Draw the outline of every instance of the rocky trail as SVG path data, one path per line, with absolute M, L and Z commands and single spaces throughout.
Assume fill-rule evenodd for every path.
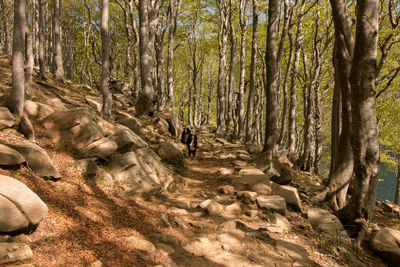
M 104 121 L 96 115 L 101 107 L 101 99 L 94 90 L 86 86 L 58 82 L 51 79 L 36 81 L 29 86 L 25 110 L 32 124 L 30 135 L 18 126 L 25 119 L 14 117 L 5 106 L 5 98 L 11 87 L 10 65 L 5 58 L 0 59 L 0 266 L 199 266 L 396 266 L 384 263 L 366 246 L 355 252 L 343 227 L 327 206 L 313 207 L 309 199 L 317 192 L 322 190 L 321 179 L 294 169 L 283 153 L 276 162 L 276 175 L 268 176 L 264 173 L 263 157 L 257 146 L 230 142 L 215 136 L 212 127 L 202 127 L 196 130 L 199 140 L 196 157 L 190 159 L 179 137 L 183 126 L 168 114 L 159 114 L 154 118 L 145 117 L 138 119 L 132 115 L 134 111 L 132 102 L 117 91 L 113 90 L 114 104 L 114 122 Z M 400 207 L 388 203 L 378 203 L 373 232 L 383 233 L 384 238 L 375 242 L 375 247 L 382 247 L 383 255 L 398 245 L 395 238 L 399 229 Z M 392 263 L 397 260 L 394 248 Z M 388 226 L 396 232 L 386 231 Z

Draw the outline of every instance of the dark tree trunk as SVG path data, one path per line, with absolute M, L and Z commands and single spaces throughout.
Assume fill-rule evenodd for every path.
M 28 0 L 26 0 L 26 5 L 25 3 L 26 8 L 25 13 L 26 11 L 25 19 L 26 17 L 25 28 L 25 38 L 26 60 L 27 70 L 25 73 L 25 84 L 28 85 L 31 83 L 34 64 L 33 47 L 33 39 L 32 32 L 29 27 L 30 26 L 28 21 L 29 15 L 29 5 Z
M 4 39 L 3 54 L 5 55 L 9 55 L 10 53 L 9 33 L 8 17 L 8 9 L 9 11 L 7 0 L 1 0 L 2 13 L 3 21 L 3 29 Z
M 233 103 L 234 81 L 234 74 L 235 52 L 235 45 L 236 47 L 235 32 L 233 18 L 234 7 L 233 6 L 232 0 L 229 0 L 229 26 L 230 48 L 230 61 L 229 66 L 228 89 L 227 99 L 226 122 L 226 131 L 225 136 L 229 136 L 231 132 L 231 127 L 233 115 Z
M 53 42 L 54 48 L 54 53 L 53 58 L 54 64 L 55 70 L 54 68 L 54 73 L 57 79 L 62 80 L 64 79 L 64 73 L 62 55 L 61 29 L 61 9 L 62 4 L 61 0 L 53 0 L 52 5 L 53 3 L 53 24 L 54 38 Z
M 109 82 L 110 56 L 109 33 L 108 27 L 109 11 L 109 0 L 102 0 L 102 11 L 101 28 L 102 50 L 102 62 L 101 71 L 100 90 L 103 96 L 103 105 L 101 113 L 101 117 L 105 119 L 105 120 L 109 120 L 111 116 L 112 99 L 108 84 Z
M 23 115 L 24 101 L 24 57 L 25 47 L 24 35 L 26 20 L 26 4 L 25 0 L 14 0 L 14 29 L 13 48 L 12 81 L 12 90 L 10 95 L 9 104 L 11 110 L 19 115 Z

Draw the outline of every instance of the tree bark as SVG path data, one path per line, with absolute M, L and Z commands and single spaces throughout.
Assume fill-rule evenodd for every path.
M 279 89 L 278 80 L 279 70 L 278 72 L 277 53 L 277 34 L 278 14 L 279 0 L 269 0 L 268 15 L 267 37 L 266 46 L 266 55 L 267 77 L 265 89 L 267 107 L 265 125 L 265 142 L 263 150 L 266 152 L 266 156 L 267 164 L 272 164 L 272 157 L 277 151 L 277 140 L 279 136 L 278 124 L 279 114 L 278 89 Z
M 139 93 L 138 100 L 136 103 L 136 112 L 138 116 L 144 115 L 146 114 L 152 116 L 154 115 L 154 93 L 153 82 L 152 84 L 154 62 L 152 54 L 154 49 L 154 34 L 158 21 L 158 17 L 157 17 L 160 4 L 159 0 L 154 1 L 142 0 L 138 2 L 139 20 L 139 51 L 141 75 L 141 92 Z
M 9 104 L 10 107 L 13 112 L 21 116 L 23 115 L 24 101 L 24 58 L 25 46 L 24 35 L 26 20 L 26 4 L 25 0 L 14 0 L 14 33 L 13 48 L 12 81 L 12 90 L 10 95 Z
M 129 20 L 129 4 L 126 0 L 124 6 L 120 1 L 116 1 L 124 12 L 124 18 L 125 32 L 127 39 L 126 54 L 125 58 L 124 75 L 124 82 L 123 86 L 121 90 L 124 95 L 128 95 L 132 76 L 132 67 L 131 63 L 132 59 L 132 43 L 133 43 Z
M 55 70 L 54 68 L 54 73 L 57 79 L 62 80 L 64 79 L 64 73 L 62 57 L 62 52 L 61 31 L 61 7 L 62 3 L 61 0 L 54 0 L 52 1 L 53 7 L 53 25 L 54 39 L 53 43 L 54 47 L 54 53 L 53 58 L 54 64 Z
M 219 45 L 219 66 L 218 71 L 217 94 L 217 135 L 222 136 L 225 130 L 226 94 L 225 96 L 226 86 L 225 82 L 226 76 L 226 56 L 227 44 L 228 22 L 228 7 L 225 0 L 217 0 L 217 7 L 219 11 L 220 22 L 219 29 L 218 39 Z
M 245 88 L 245 81 L 246 47 L 246 43 L 247 21 L 247 11 L 248 1 L 244 0 L 240 0 L 239 7 L 239 15 L 241 32 L 240 47 L 240 75 L 239 82 L 238 105 L 238 124 L 236 136 L 240 139 L 244 139 L 245 113 L 244 104 L 245 100 L 244 98 L 245 92 L 244 94 Z
M 26 60 L 27 70 L 25 73 L 25 84 L 28 85 L 31 83 L 34 64 L 33 47 L 33 39 L 32 32 L 29 27 L 29 21 L 28 23 L 29 13 L 29 5 L 28 0 L 24 0 L 26 1 L 25 7 L 26 5 L 25 13 L 26 11 L 25 19 L 26 17 L 25 28 L 25 40 L 26 48 L 25 46 L 26 52 Z
M 288 147 L 290 156 L 294 157 L 296 153 L 296 121 L 297 95 L 296 88 L 298 71 L 300 59 L 300 53 L 302 45 L 303 45 L 304 33 L 302 33 L 304 15 L 302 14 L 304 9 L 305 1 L 303 0 L 301 5 L 298 9 L 298 13 L 299 15 L 297 23 L 297 28 L 295 42 L 295 46 L 294 59 L 291 76 L 290 97 L 289 115 L 288 132 Z
M 233 14 L 234 10 L 233 1 L 229 0 L 229 27 L 230 49 L 230 59 L 229 66 L 228 89 L 227 99 L 226 122 L 226 131 L 225 136 L 229 136 L 231 132 L 231 127 L 233 115 L 233 102 L 234 82 L 234 71 L 235 57 L 235 53 L 236 49 L 235 48 L 236 44 L 235 35 L 235 31 L 233 19 Z
M 356 26 L 356 39 L 350 77 L 350 81 L 352 93 L 351 98 L 351 112 L 352 116 L 351 135 L 351 142 L 354 159 L 354 186 L 351 199 L 348 204 L 343 210 L 340 217 L 344 221 L 350 223 L 354 223 L 358 226 L 356 247 L 358 247 L 365 236 L 365 223 L 369 222 L 373 215 L 376 198 L 379 170 L 379 147 L 376 112 L 376 70 L 379 27 L 378 0 L 357 1 L 356 14 L 357 21 Z
M 44 79 L 47 71 L 46 65 L 45 52 L 45 42 L 44 23 L 44 18 L 43 1 L 45 0 L 38 0 L 39 10 L 39 59 L 40 73 L 39 75 L 40 79 Z
M 9 33 L 8 17 L 8 1 L 6 0 L 1 0 L 1 4 L 3 12 L 2 11 L 3 21 L 4 40 L 3 53 L 5 55 L 9 55 L 10 53 Z
M 111 116 L 112 100 L 111 94 L 108 85 L 109 80 L 110 58 L 109 32 L 108 28 L 109 10 L 109 0 L 102 0 L 102 8 L 101 29 L 102 51 L 102 62 L 101 71 L 100 90 L 103 96 L 103 105 L 101 113 L 101 117 L 106 120 L 109 120 Z
M 133 90 L 133 97 L 136 101 L 138 98 L 138 94 L 140 90 L 141 84 L 140 72 L 139 65 L 140 61 L 139 52 L 139 32 L 137 26 L 137 21 L 135 18 L 133 11 L 133 0 L 128 0 L 129 2 L 129 11 L 131 26 L 133 32 L 134 42 L 132 51 L 133 55 L 133 59 L 134 59 L 132 68 L 133 68 L 134 87 Z
M 32 1 L 33 9 L 32 19 L 32 23 L 33 41 L 32 39 L 33 45 L 33 50 L 34 62 L 34 66 L 39 66 L 39 34 L 38 11 L 38 0 L 34 0 Z
M 257 47 L 258 27 L 258 18 L 259 14 L 258 9 L 259 0 L 253 0 L 253 26 L 252 47 L 251 52 L 250 75 L 249 77 L 250 83 L 247 109 L 246 120 L 246 130 L 245 141 L 247 142 L 252 140 L 252 128 L 254 108 L 255 83 L 256 56 Z
M 395 192 L 394 203 L 398 205 L 400 205 L 400 154 L 398 154 L 397 157 L 397 166 L 396 183 Z

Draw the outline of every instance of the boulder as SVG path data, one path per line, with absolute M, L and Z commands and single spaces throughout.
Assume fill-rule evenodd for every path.
M 168 186 L 172 181 L 172 177 L 167 169 L 161 162 L 157 155 L 149 148 L 140 148 L 133 151 L 122 154 L 113 155 L 107 165 L 107 170 L 112 174 L 115 181 L 125 192 L 140 193 L 157 191 Z
M 118 123 L 127 127 L 139 136 L 143 138 L 144 136 L 144 132 L 142 126 L 142 125 L 138 119 L 134 118 L 126 118 L 115 121 Z
M 373 250 L 386 262 L 392 266 L 397 266 L 400 262 L 400 231 L 388 228 L 385 228 L 375 234 L 370 241 L 370 245 Z
M 156 248 L 155 247 L 152 243 L 144 239 L 134 236 L 129 236 L 126 241 L 128 242 L 129 246 L 135 249 L 136 249 L 150 253 L 154 252 Z
M 348 236 L 342 224 L 338 218 L 334 215 L 327 211 L 319 208 L 310 208 L 307 213 L 309 222 L 313 228 L 330 234 L 335 236 L 335 237 L 343 239 L 345 241 L 349 240 Z
M 234 185 L 241 185 L 239 184 L 250 186 L 250 187 L 255 184 L 262 183 L 269 185 L 270 181 L 268 176 L 264 174 L 261 170 L 254 168 L 242 168 L 239 172 L 239 178 L 235 179 L 232 181 Z
M 24 134 L 25 137 L 30 140 L 34 140 L 35 138 L 35 132 L 32 124 L 30 120 L 26 114 L 24 114 L 21 116 L 21 120 L 19 126 L 19 131 Z
M 220 243 L 228 245 L 240 245 L 246 237 L 246 233 L 239 229 L 231 229 L 217 236 L 217 239 Z
M 5 145 L 1 144 L 0 145 L 0 165 L 5 166 L 15 166 L 19 165 L 24 162 L 25 162 L 25 158 L 17 151 Z
M 276 212 L 284 216 L 286 215 L 286 205 L 285 201 L 282 197 L 274 195 L 270 196 L 258 196 L 256 199 L 257 203 L 261 209 L 269 210 L 273 212 Z
M 276 248 L 278 253 L 283 255 L 287 255 L 290 259 L 294 261 L 294 262 L 291 266 L 312 266 L 312 263 L 310 259 L 309 260 L 309 255 L 306 249 L 302 246 L 292 241 L 280 240 L 276 240 L 274 244 L 275 248 Z
M 30 100 L 26 100 L 24 103 L 24 112 L 25 112 L 31 117 L 41 120 L 54 112 L 54 108 L 48 105 L 40 103 L 35 102 Z
M 240 191 L 242 192 L 238 192 L 237 197 L 239 199 L 244 203 L 247 204 L 254 203 L 256 200 L 257 194 L 256 192 L 246 191 Z
M 109 139 L 117 143 L 118 147 L 118 151 L 125 152 L 126 152 L 139 148 L 144 148 L 148 146 L 146 142 L 140 137 L 131 130 L 128 128 L 124 126 L 122 126 L 123 128 L 116 132 L 116 133 L 109 137 Z
M 161 158 L 163 160 L 167 162 L 172 164 L 177 167 L 184 168 L 185 164 L 185 157 L 183 151 L 177 146 L 169 142 L 164 141 L 160 143 L 157 149 L 157 153 Z
M 277 226 L 281 229 L 282 229 L 282 232 L 290 232 L 292 228 L 290 223 L 285 217 L 278 213 L 274 213 L 276 212 L 269 214 L 268 213 L 267 217 L 270 223 L 271 223 Z
M 102 138 L 95 141 L 80 149 L 77 154 L 78 155 L 85 158 L 90 157 L 96 157 L 105 159 L 109 157 L 117 151 L 118 145 L 117 143 L 107 138 Z
M 229 175 L 233 174 L 233 170 L 231 169 L 224 168 L 220 168 L 217 170 L 217 174 L 222 175 L 222 176 Z
M 382 202 L 381 203 L 383 208 L 388 211 L 398 215 L 399 217 L 400 215 L 400 206 L 395 204 L 396 203 L 391 202 L 387 200 L 386 200 Z
M 216 215 L 222 212 L 224 209 L 223 205 L 222 205 L 215 201 L 210 199 L 208 199 L 199 204 L 199 207 L 206 210 L 209 215 Z
M 99 181 L 102 181 L 105 185 L 110 186 L 114 185 L 113 184 L 113 179 L 111 175 L 105 170 L 104 169 L 99 167 L 96 162 L 96 158 L 90 158 L 86 159 L 79 160 L 75 163 L 75 167 L 81 172 L 85 175 L 86 178 L 93 178 Z
M 262 171 L 256 168 L 244 168 L 239 171 L 238 175 L 242 176 L 259 175 L 265 175 Z
M 33 257 L 33 254 L 31 249 L 27 244 L 21 243 L 0 243 L 0 264 L 14 263 L 14 262 L 27 260 Z
M 249 154 L 257 154 L 261 152 L 262 151 L 262 147 L 256 144 L 252 143 L 246 143 L 245 147 Z
M 233 195 L 235 192 L 235 190 L 233 186 L 227 185 L 223 185 L 225 186 L 220 186 L 222 187 L 218 190 L 223 194 L 228 195 Z
M 13 178 L 6 176 L 0 175 L 0 232 L 11 232 L 25 229 L 32 225 L 36 225 L 46 216 L 48 209 L 44 202 L 32 191 L 24 184 Z
M 286 203 L 291 205 L 297 210 L 303 213 L 303 209 L 301 201 L 297 190 L 295 187 L 284 185 L 280 185 L 273 182 L 271 182 L 270 185 L 273 194 L 279 195 L 285 199 Z
M 7 145 L 17 151 L 24 156 L 28 166 L 30 167 L 35 174 L 41 177 L 56 179 L 60 179 L 61 175 L 57 169 L 54 166 L 52 161 L 45 150 L 36 144 L 29 141 L 23 141 L 14 145 Z
M 85 99 L 89 105 L 90 106 L 96 110 L 97 112 L 101 112 L 102 111 L 103 101 L 102 97 L 99 97 L 87 95 L 86 94 Z
M 160 134 L 164 134 L 162 135 L 169 133 L 169 125 L 166 119 L 159 117 L 154 120 L 155 127 L 156 126 L 158 129 Z
M 180 138 L 181 135 L 183 131 L 183 129 L 177 116 L 174 111 L 170 108 L 165 109 L 162 114 L 169 126 L 169 133 L 175 137 L 176 138 Z
M 96 124 L 94 115 L 86 108 L 77 108 L 66 111 L 56 111 L 43 120 L 43 125 L 54 142 L 60 149 L 71 151 L 76 151 L 104 137 L 102 129 Z
M 0 107 L 0 130 L 13 127 L 17 122 L 16 118 L 12 115 L 8 108 L 2 107 Z
M 52 107 L 55 109 L 60 110 L 67 110 L 67 109 L 63 102 L 58 98 L 54 98 L 47 100 L 47 103 Z
M 271 195 L 272 190 L 270 189 L 272 188 L 264 183 L 257 183 L 250 186 L 250 191 L 256 192 L 257 193 L 261 195 Z

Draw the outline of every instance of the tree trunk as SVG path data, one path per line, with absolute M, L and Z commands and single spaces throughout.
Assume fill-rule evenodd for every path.
M 38 0 L 39 10 L 39 57 L 40 73 L 39 75 L 40 79 L 44 79 L 47 71 L 46 65 L 45 52 L 45 42 L 44 23 L 44 18 L 43 1 L 45 0 Z
M 26 48 L 25 46 L 26 52 L 26 56 L 27 70 L 25 73 L 25 80 L 26 86 L 30 84 L 32 80 L 32 76 L 34 64 L 33 47 L 32 42 L 33 38 L 32 37 L 32 32 L 29 28 L 29 24 L 28 20 L 29 16 L 29 5 L 28 0 L 24 0 L 26 1 L 25 7 L 26 5 L 25 13 L 26 11 L 25 19 L 26 17 L 25 28 L 25 40 Z
M 226 56 L 227 44 L 228 22 L 228 8 L 225 0 L 217 0 L 217 6 L 219 11 L 220 21 L 218 38 L 219 46 L 219 66 L 218 71 L 217 94 L 217 135 L 222 136 L 225 130 L 226 94 L 225 93 L 226 89 L 225 85 L 226 73 Z
M 64 73 L 62 57 L 62 53 L 61 32 L 61 7 L 62 3 L 61 0 L 53 0 L 52 5 L 53 3 L 53 23 L 54 39 L 53 43 L 54 47 L 54 53 L 53 58 L 55 69 L 54 68 L 54 73 L 57 79 L 62 80 L 64 79 Z
M 32 19 L 32 23 L 33 41 L 32 39 L 33 45 L 34 65 L 39 66 L 39 41 L 39 36 L 38 11 L 38 0 L 34 0 L 32 1 L 33 9 Z
M 133 32 L 134 42 L 132 51 L 133 53 L 133 59 L 134 59 L 132 68 L 133 68 L 134 87 L 133 90 L 133 97 L 136 101 L 138 98 L 138 94 L 140 90 L 141 84 L 140 73 L 139 64 L 140 60 L 139 49 L 139 32 L 137 26 L 137 21 L 135 18 L 133 11 L 133 0 L 128 0 L 129 2 L 129 10 L 130 20 L 132 27 L 131 27 Z
M 5 55 L 9 55 L 10 53 L 9 33 L 8 17 L 8 5 L 7 0 L 1 0 L 1 4 L 3 12 L 2 11 L 3 23 L 4 39 L 3 54 Z
M 400 154 L 398 154 L 397 157 L 397 166 L 396 183 L 395 192 L 394 203 L 398 205 L 400 205 Z
M 288 147 L 290 156 L 293 157 L 296 153 L 296 114 L 297 102 L 296 87 L 298 71 L 300 59 L 300 53 L 303 43 L 304 37 L 304 33 L 302 33 L 304 15 L 302 14 L 304 9 L 305 1 L 303 0 L 298 12 L 299 15 L 297 23 L 297 28 L 295 42 L 295 46 L 294 59 L 291 78 L 290 95 L 289 119 L 288 130 Z
M 14 0 L 14 33 L 13 48 L 12 81 L 12 90 L 10 95 L 9 104 L 10 107 L 13 112 L 21 116 L 23 115 L 24 101 L 24 54 L 25 50 L 24 45 L 25 43 L 24 38 L 24 34 L 26 21 L 25 12 L 26 8 L 26 4 L 25 0 Z
M 181 6 L 182 0 L 170 0 L 169 3 L 170 12 L 169 10 L 168 33 L 168 44 L 167 67 L 167 86 L 168 94 L 167 103 L 167 107 L 170 108 L 173 113 L 175 113 L 175 106 L 174 97 L 175 93 L 174 84 L 173 69 L 174 47 L 174 42 L 177 30 L 178 24 L 178 16 L 180 12 L 180 8 Z
M 279 87 L 278 82 L 278 73 L 279 75 L 277 60 L 277 32 L 278 14 L 279 0 L 269 0 L 268 15 L 267 37 L 266 50 L 266 55 L 267 77 L 265 90 L 266 96 L 267 108 L 265 124 L 265 142 L 263 150 L 266 152 L 266 156 L 267 164 L 272 164 L 272 158 L 277 150 L 277 141 L 279 133 L 278 126 L 279 113 L 278 90 Z
M 341 219 L 350 224 L 354 223 L 359 227 L 356 232 L 358 235 L 356 245 L 357 248 L 365 236 L 366 225 L 372 218 L 375 205 L 379 171 L 379 147 L 376 112 L 376 91 L 375 89 L 376 79 L 377 48 L 379 32 L 379 0 L 366 0 L 357 2 L 356 13 L 356 33 L 354 51 L 350 76 L 351 92 L 351 112 L 352 116 L 351 141 L 354 159 L 354 186 L 351 199 L 348 204 L 343 210 Z
M 139 54 L 140 58 L 141 80 L 141 92 L 139 93 L 138 100 L 136 103 L 136 112 L 138 116 L 146 114 L 153 116 L 154 114 L 154 90 L 152 81 L 153 75 L 153 69 L 154 65 L 153 62 L 154 32 L 158 21 L 157 17 L 160 1 L 156 1 L 142 0 L 138 2 L 139 20 Z
M 238 99 L 238 124 L 236 136 L 240 139 L 243 139 L 245 131 L 244 130 L 245 120 L 244 99 L 245 95 L 244 90 L 245 92 L 245 75 L 246 53 L 245 55 L 246 49 L 246 43 L 247 21 L 247 9 L 248 1 L 244 0 L 240 0 L 239 9 L 239 15 L 241 32 L 240 47 L 240 75 Z
M 333 60 L 335 71 L 335 82 L 332 117 L 332 146 L 331 167 L 327 187 L 323 192 L 313 198 L 313 202 L 319 202 L 323 201 L 327 198 L 331 200 L 332 208 L 336 210 L 343 208 L 346 203 L 347 190 L 349 186 L 353 172 L 353 155 L 351 151 L 350 137 L 351 117 L 351 102 L 350 104 L 351 90 L 349 80 L 354 46 L 350 18 L 348 14 L 346 4 L 343 0 L 337 1 L 331 1 L 334 22 L 335 26 L 335 46 L 333 54 Z M 342 119 L 335 120 L 338 115 Z M 341 105 L 334 104 L 337 100 Z M 337 147 L 333 147 L 336 142 Z M 334 110 L 339 107 L 338 111 Z
M 258 28 L 258 15 L 259 17 L 258 8 L 258 4 L 259 4 L 258 0 L 253 0 L 253 27 L 252 46 L 251 53 L 250 74 L 250 78 L 249 76 L 250 84 L 246 118 L 246 130 L 245 141 L 247 142 L 252 139 L 252 127 L 254 107 L 255 83 L 256 59 L 257 44 Z
M 131 63 L 132 59 L 132 46 L 133 41 L 132 40 L 132 36 L 130 28 L 129 17 L 129 4 L 126 0 L 124 5 L 118 1 L 117 1 L 124 13 L 124 19 L 125 31 L 127 39 L 126 54 L 125 58 L 124 77 L 124 83 L 121 91 L 124 95 L 128 95 L 132 76 L 132 70 L 131 72 L 132 67 Z
M 102 62 L 101 71 L 100 90 L 103 96 L 103 105 L 101 113 L 101 117 L 106 120 L 109 120 L 111 116 L 112 100 L 111 94 L 108 85 L 109 80 L 110 58 L 109 32 L 108 28 L 109 10 L 109 0 L 102 0 L 102 8 L 101 29 L 102 51 Z
M 226 131 L 225 136 L 229 136 L 231 131 L 232 118 L 233 110 L 233 103 L 234 81 L 234 74 L 235 52 L 235 48 L 236 44 L 235 37 L 235 32 L 233 18 L 234 7 L 233 6 L 232 0 L 229 0 L 229 26 L 230 48 L 230 61 L 229 66 L 228 89 L 227 99 L 226 122 Z

